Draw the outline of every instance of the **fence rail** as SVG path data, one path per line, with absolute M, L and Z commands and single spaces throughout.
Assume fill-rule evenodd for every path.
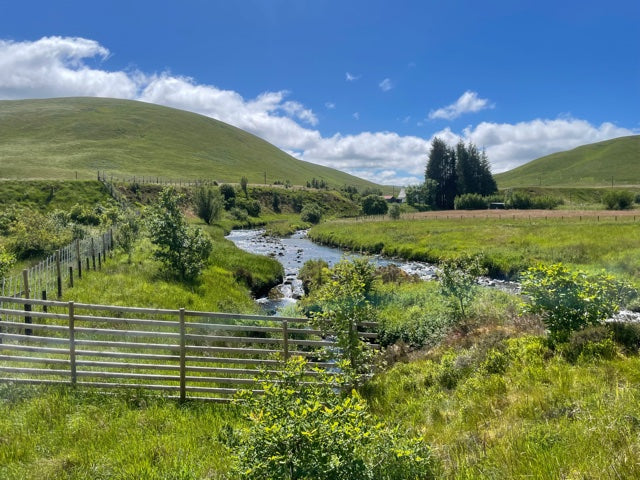
M 220 402 L 228 401 L 239 388 L 251 388 L 260 393 L 260 377 L 264 372 L 278 370 L 283 360 L 295 354 L 308 358 L 310 367 L 330 368 L 335 365 L 328 358 L 336 348 L 335 341 L 313 327 L 308 319 L 162 309 L 154 309 L 0 297 L 0 381 L 21 384 L 58 384 L 103 389 L 139 389 L 160 392 L 169 398 L 206 400 Z M 375 324 L 368 322 L 358 326 L 359 336 L 375 347 Z M 312 379 L 316 372 L 309 369 L 308 376 Z

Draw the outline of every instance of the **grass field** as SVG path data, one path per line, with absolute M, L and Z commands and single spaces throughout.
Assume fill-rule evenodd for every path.
M 227 182 L 239 182 L 243 175 L 252 183 L 270 183 L 288 180 L 295 185 L 304 185 L 313 178 L 322 179 L 334 186 L 351 185 L 366 187 L 375 184 L 339 171 L 295 159 L 272 145 L 246 132 L 214 119 L 193 113 L 146 103 L 126 100 L 91 98 L 60 98 L 40 100 L 0 101 L 0 157 L 3 161 L 0 176 L 5 179 L 75 179 L 76 173 L 80 179 L 95 179 L 98 170 L 119 176 L 158 176 L 170 179 L 193 179 L 204 178 Z
M 458 256 L 466 253 L 482 255 L 491 276 L 513 278 L 521 271 L 539 262 L 548 263 L 562 262 L 582 268 L 602 269 L 631 278 L 636 283 L 640 283 L 640 214 L 632 212 L 589 211 L 568 213 L 560 211 L 482 212 L 433 212 L 411 215 L 397 221 L 337 221 L 314 226 L 308 233 L 313 240 L 353 250 L 437 263 L 443 259 Z

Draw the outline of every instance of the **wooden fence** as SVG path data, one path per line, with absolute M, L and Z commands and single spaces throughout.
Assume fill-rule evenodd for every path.
M 253 388 L 259 393 L 260 375 L 266 371 L 278 369 L 290 355 L 300 355 L 307 358 L 310 367 L 330 368 L 334 365 L 327 355 L 336 350 L 335 342 L 312 327 L 307 318 L 289 318 L 180 310 L 139 308 L 0 297 L 0 382 L 11 382 L 15 384 L 58 384 L 101 389 L 136 389 L 159 392 L 166 397 L 182 400 L 195 399 L 221 402 L 228 401 L 239 388 Z M 375 323 L 365 323 L 358 326 L 360 337 L 375 347 Z M 318 374 L 310 370 L 309 376 Z

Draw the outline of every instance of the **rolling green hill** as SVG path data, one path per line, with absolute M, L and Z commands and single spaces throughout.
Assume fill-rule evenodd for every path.
M 265 141 L 242 130 L 208 117 L 176 109 L 136 101 L 96 98 L 62 98 L 39 100 L 0 101 L 0 179 L 75 179 L 77 171 L 78 179 L 95 179 L 98 169 L 114 175 L 158 176 L 173 179 L 191 179 L 206 178 L 226 182 L 237 182 L 245 175 L 251 183 L 263 183 L 266 177 L 268 183 L 288 180 L 294 184 L 304 184 L 313 178 L 323 179 L 332 186 L 353 185 L 361 187 L 377 186 L 370 182 L 333 169 L 298 160 Z
M 640 135 L 614 139 L 578 147 L 572 150 L 556 153 L 540 158 L 507 172 L 495 175 L 496 180 L 500 188 L 535 186 L 551 187 L 586 187 L 611 186 L 613 180 L 614 186 L 635 186 L 640 185 Z

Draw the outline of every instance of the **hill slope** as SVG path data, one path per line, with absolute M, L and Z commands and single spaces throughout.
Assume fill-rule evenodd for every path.
M 332 185 L 374 186 L 372 183 L 336 170 L 295 159 L 264 140 L 227 124 L 201 115 L 157 105 L 126 100 L 94 98 L 63 98 L 38 100 L 0 101 L 0 179 L 73 179 L 77 171 L 78 178 L 95 178 L 97 169 L 116 175 L 158 176 L 175 179 L 213 178 L 219 181 L 238 182 L 245 175 L 251 183 L 263 183 L 266 175 L 268 183 L 288 180 L 295 184 L 304 184 L 313 178 L 323 179 Z
M 611 186 L 613 176 L 613 184 L 619 186 L 640 185 L 640 135 L 614 139 L 578 147 L 572 150 L 556 153 L 540 158 L 507 172 L 495 175 L 497 181 L 500 188 L 532 186 L 583 186 L 587 187 L 606 186 Z

